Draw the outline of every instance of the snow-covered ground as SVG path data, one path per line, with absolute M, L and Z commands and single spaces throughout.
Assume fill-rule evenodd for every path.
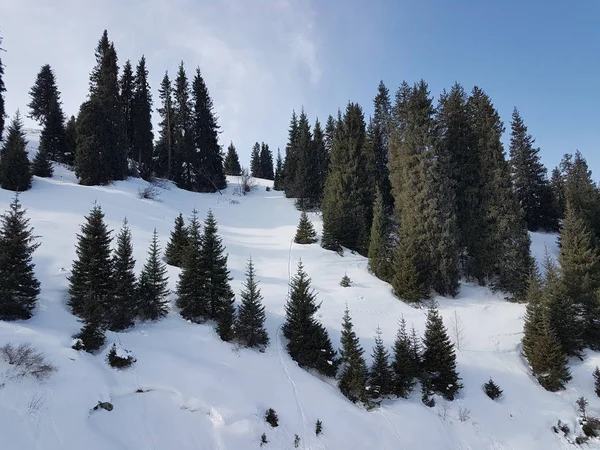
M 429 408 L 421 404 L 419 391 L 407 399 L 389 400 L 380 408 L 368 412 L 347 401 L 332 383 L 301 370 L 286 354 L 279 330 L 283 317 L 288 281 L 301 257 L 322 305 L 319 316 L 338 348 L 342 313 L 347 303 L 369 360 L 376 327 L 380 325 L 386 345 L 391 347 L 401 315 L 422 334 L 426 310 L 410 307 L 392 296 L 389 286 L 368 273 L 366 258 L 347 253 L 343 258 L 316 245 L 301 246 L 291 243 L 300 214 L 281 193 L 264 189 L 271 182 L 261 181 L 257 190 L 244 198 L 235 194 L 237 180 L 233 177 L 225 194 L 194 194 L 174 188 L 160 190 L 160 202 L 138 199 L 137 191 L 147 184 L 135 178 L 106 187 L 79 187 L 74 174 L 58 166 L 52 179 L 35 179 L 33 188 L 20 196 L 42 245 L 35 254 L 36 273 L 42 284 L 39 306 L 31 320 L 11 323 L 0 321 L 0 344 L 30 342 L 46 354 L 59 370 L 45 382 L 5 379 L 0 391 L 0 449 L 13 450 L 117 449 L 138 450 L 258 449 L 261 433 L 266 433 L 270 449 L 291 449 L 296 433 L 302 449 L 420 449 L 558 449 L 572 447 L 550 429 L 560 419 L 577 432 L 575 400 L 582 395 L 588 397 L 591 412 L 600 414 L 600 401 L 594 394 L 591 374 L 600 357 L 590 352 L 584 361 L 570 361 L 574 381 L 561 393 L 548 393 L 532 380 L 519 353 L 525 306 L 511 303 L 484 288 L 464 283 L 457 299 L 437 298 L 447 326 L 458 316 L 463 332 L 457 364 L 465 387 L 456 401 Z M 94 356 L 71 349 L 71 337 L 81 326 L 65 307 L 67 279 L 75 253 L 76 232 L 96 200 L 102 207 L 111 228 L 117 231 L 126 216 L 133 233 L 137 270 L 141 269 L 155 227 L 164 248 L 177 213 L 187 216 L 195 207 L 203 218 L 209 208 L 214 211 L 228 254 L 234 290 L 239 294 L 247 258 L 252 255 L 265 302 L 271 345 L 264 354 L 220 342 L 212 326 L 185 323 L 174 309 L 164 321 L 139 325 L 124 333 L 107 333 L 107 343 L 102 353 Z M 138 362 L 131 369 L 116 371 L 106 364 L 106 354 L 114 341 L 131 351 Z M 546 246 L 552 255 L 557 253 L 555 235 L 533 234 L 532 247 L 536 257 L 541 257 Z M 491 401 L 480 387 L 491 375 L 505 392 L 501 400 Z M 278 413 L 280 426 L 274 430 L 262 420 L 265 410 L 271 406 Z M 0 189 L 0 209 L 5 210 L 14 194 Z M 115 409 L 89 412 L 100 401 L 111 401 Z M 348 289 L 338 283 L 345 271 L 355 283 Z M 169 266 L 170 286 L 174 290 L 179 269 Z M 316 419 L 323 422 L 323 434 L 317 437 L 314 432 Z M 319 217 L 312 215 L 318 232 L 322 228 Z M 8 368 L 0 362 L 0 378 Z

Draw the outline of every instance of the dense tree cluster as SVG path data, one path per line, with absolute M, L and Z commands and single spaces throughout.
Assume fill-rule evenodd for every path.
M 274 180 L 275 178 L 273 155 L 268 145 L 263 142 L 260 145 L 257 141 L 252 148 L 250 166 L 251 175 L 256 178 L 261 178 L 269 180 Z

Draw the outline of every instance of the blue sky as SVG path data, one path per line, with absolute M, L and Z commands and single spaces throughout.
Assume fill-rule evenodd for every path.
M 509 130 L 512 107 L 517 106 L 541 150 L 544 163 L 551 169 L 565 152 L 582 151 L 596 175 L 600 172 L 600 33 L 600 1 L 489 1 L 347 0 L 343 1 L 297 0 L 169 0 L 83 2 L 76 0 L 0 2 L 0 33 L 4 38 L 8 114 L 28 103 L 27 93 L 41 64 L 48 63 L 54 67 L 67 113 L 74 114 L 87 93 L 88 75 L 94 63 L 93 48 L 105 27 L 115 42 L 121 63 L 146 54 L 156 101 L 158 85 L 166 69 L 173 74 L 182 58 L 190 74 L 199 65 L 207 81 L 222 126 L 221 143 L 226 146 L 232 139 L 246 164 L 253 141 L 259 140 L 284 149 L 291 110 L 305 108 L 312 122 L 317 115 L 323 121 L 349 101 L 358 101 L 369 115 L 379 80 L 383 79 L 393 95 L 401 81 L 426 80 L 434 97 L 458 80 L 468 91 L 477 84 L 489 94 Z

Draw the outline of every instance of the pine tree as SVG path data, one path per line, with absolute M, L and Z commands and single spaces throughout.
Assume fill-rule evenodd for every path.
M 90 318 L 90 326 L 100 325 L 104 316 L 105 307 L 110 301 L 113 290 L 113 270 L 111 256 L 111 237 L 104 220 L 104 214 L 99 205 L 95 204 L 90 213 L 85 219 L 85 224 L 81 226 L 81 233 L 77 235 L 78 242 L 76 248 L 77 259 L 73 263 L 71 274 L 69 278 L 69 297 L 68 304 L 75 315 L 86 318 L 88 313 L 95 316 Z
M 193 100 L 192 127 L 196 155 L 192 162 L 192 174 L 194 189 L 199 192 L 215 192 L 227 186 L 223 164 L 223 156 L 218 140 L 219 127 L 217 123 L 217 118 L 213 109 L 213 103 L 206 85 L 199 68 L 197 68 L 192 87 Z
M 593 349 L 600 348 L 600 305 L 597 291 L 600 287 L 600 269 L 598 252 L 594 243 L 594 238 L 592 234 L 587 228 L 583 219 L 579 217 L 569 202 L 561 233 L 561 245 L 559 259 L 562 272 L 562 280 L 564 288 L 564 295 L 577 306 L 580 325 L 582 331 L 585 344 Z
M 5 115 L 6 115 L 5 109 L 5 105 L 4 92 L 6 92 L 6 88 L 3 80 L 4 72 L 4 66 L 0 57 L 0 141 L 2 141 L 3 137 Z M 2 43 L 2 39 L 0 36 L 0 46 Z
M 32 175 L 30 169 L 30 165 L 26 149 L 27 143 L 23 129 L 23 124 L 18 110 L 9 127 L 0 154 L 0 188 L 18 192 L 22 192 L 30 189 L 32 184 Z
M 527 302 L 526 310 L 524 318 L 524 325 L 522 343 L 522 352 L 524 357 L 529 361 L 530 365 L 533 365 L 532 361 L 536 356 L 536 347 L 540 334 L 543 320 L 546 310 L 542 293 L 542 287 L 539 272 L 535 271 L 530 276 L 526 298 Z
M 53 173 L 53 168 L 49 158 L 48 152 L 46 151 L 45 146 L 40 145 L 31 166 L 31 170 L 33 175 L 40 177 L 48 178 L 52 177 Z
M 340 282 L 340 286 L 345 287 L 350 287 L 352 284 L 352 280 L 348 277 L 347 273 L 345 273 Z
M 137 306 L 137 314 L 140 319 L 146 321 L 158 320 L 166 316 L 168 312 L 168 300 L 167 298 L 169 294 L 167 269 L 160 257 L 161 250 L 159 246 L 158 235 L 155 228 L 148 252 L 148 258 L 141 272 L 137 292 L 138 299 Z
M 121 77 L 119 81 L 120 98 L 122 113 L 126 134 L 126 141 L 127 157 L 133 160 L 136 156 L 133 151 L 134 131 L 133 109 L 134 110 L 133 102 L 134 94 L 134 75 L 132 66 L 130 60 L 127 60 L 124 65 Z
M 277 155 L 275 172 L 274 177 L 274 184 L 273 186 L 275 191 L 280 191 L 284 189 L 284 182 L 283 163 L 279 149 L 278 150 Z
M 331 170 L 326 182 L 322 205 L 323 221 L 323 231 L 322 246 L 327 249 L 335 249 L 340 245 L 357 251 L 362 254 L 367 254 L 372 217 L 373 197 L 374 192 L 368 181 L 372 178 L 370 169 L 372 161 L 365 147 L 365 124 L 362 109 L 358 104 L 349 103 L 342 122 L 338 124 L 338 128 L 334 138 L 331 156 Z
M 138 302 L 136 286 L 137 284 L 135 273 L 135 261 L 133 257 L 133 251 L 131 231 L 125 218 L 122 228 L 116 237 L 117 247 L 113 255 L 112 262 L 113 266 L 113 291 L 110 298 L 110 302 L 107 306 L 106 319 L 107 329 L 114 331 L 122 331 L 133 326 L 136 314 L 137 300 Z
M 497 399 L 501 396 L 503 391 L 500 388 L 492 379 L 491 376 L 489 380 L 489 381 L 483 385 L 484 392 L 493 400 Z
M 60 162 L 72 167 L 74 163 L 75 155 L 76 151 L 77 133 L 77 125 L 75 117 L 72 115 L 65 125 L 65 151 Z
M 298 127 L 298 119 L 295 112 L 293 110 L 288 131 L 288 140 L 285 151 L 285 158 L 283 168 L 284 175 L 283 182 L 286 197 L 291 198 L 296 197 L 296 180 L 298 164 L 298 136 L 299 132 Z
M 298 122 L 298 135 L 296 144 L 297 158 L 297 164 L 296 171 L 294 175 L 294 196 L 297 197 L 296 206 L 300 209 L 312 209 L 320 203 L 321 198 L 321 194 L 319 190 L 319 178 L 314 172 L 318 164 L 318 158 L 314 148 L 312 135 L 308 118 L 304 110 L 302 110 Z
M 541 386 L 547 390 L 552 392 L 564 389 L 565 385 L 571 378 L 570 372 L 567 366 L 567 358 L 562 349 L 559 341 L 551 327 L 547 317 L 543 317 L 537 339 L 534 348 L 534 358 L 529 360 L 533 372 Z
M 154 171 L 157 175 L 168 179 L 172 179 L 172 173 L 174 164 L 173 151 L 174 127 L 173 92 L 172 84 L 167 73 L 165 73 L 159 89 L 159 95 L 161 107 L 157 110 L 161 119 L 159 126 L 159 138 L 154 149 L 153 160 Z
M 313 129 L 313 136 L 312 143 L 314 155 L 316 163 L 315 168 L 317 181 L 315 185 L 316 189 L 315 197 L 317 200 L 317 206 L 321 207 L 327 177 L 329 173 L 329 154 L 326 147 L 325 137 L 324 132 L 318 119 L 316 119 Z
M 295 237 L 294 242 L 298 244 L 311 244 L 317 242 L 316 233 L 314 228 L 307 215 L 305 211 L 302 211 L 299 223 L 297 228 Z
M 152 164 L 153 142 L 154 138 L 152 122 L 152 98 L 151 89 L 148 80 L 148 71 L 146 65 L 146 60 L 143 55 L 137 64 L 135 76 L 133 82 L 133 88 L 131 110 L 131 157 L 137 164 L 137 169 L 139 173 L 144 179 L 148 179 L 152 173 Z
M 377 189 L 380 191 L 386 214 L 391 214 L 393 210 L 393 204 L 394 200 L 391 193 L 391 186 L 388 165 L 389 144 L 392 131 L 392 113 L 391 102 L 388 89 L 381 80 L 378 87 L 378 92 L 374 100 L 374 113 L 369 135 L 373 150 L 375 173 L 375 178 L 377 185 Z
M 177 183 L 180 187 L 189 190 L 193 188 L 193 168 L 197 161 L 194 145 L 194 141 L 192 107 L 192 103 L 190 99 L 190 90 L 188 78 L 182 61 L 179 66 L 177 74 L 174 83 L 172 109 L 173 107 L 172 134 L 172 142 L 171 179 Z
M 385 347 L 383 342 L 381 329 L 378 327 L 376 331 L 375 344 L 372 354 L 372 363 L 369 374 L 368 385 L 368 392 L 370 397 L 375 400 L 380 399 L 389 395 L 393 392 L 394 384 L 394 373 L 390 364 L 388 351 Z
M 50 114 L 50 110 L 54 106 L 55 102 L 60 104 L 60 93 L 58 90 L 54 72 L 49 64 L 45 64 L 41 68 L 37 75 L 36 80 L 29 92 L 31 100 L 27 106 L 31 110 L 28 116 L 36 121 L 43 126 Z
M 340 359 L 341 363 L 338 385 L 342 394 L 354 403 L 360 401 L 366 403 L 367 399 L 366 392 L 366 385 L 368 373 L 367 367 L 363 355 L 363 350 L 360 344 L 359 339 L 354 331 L 348 307 L 346 307 L 342 323 L 341 342 L 342 346 Z
M 424 338 L 423 367 L 424 374 L 423 379 L 423 384 L 427 385 L 432 391 L 440 394 L 448 400 L 453 400 L 458 390 L 463 387 L 459 382 L 460 379 L 456 370 L 456 356 L 454 351 L 454 347 L 449 338 L 441 317 L 438 311 L 435 307 L 429 307 Z
M 224 166 L 225 174 L 232 176 L 237 176 L 241 175 L 241 168 L 238 155 L 235 147 L 232 141 L 228 147 L 228 151 L 224 162 Z
M 393 383 L 392 392 L 399 397 L 407 397 L 410 393 L 414 385 L 416 376 L 418 371 L 416 365 L 418 361 L 415 361 L 414 351 L 419 349 L 413 349 L 411 341 L 406 329 L 406 321 L 402 316 L 399 323 L 399 329 L 393 347 L 393 360 L 391 365 L 393 372 Z
M 260 165 L 260 171 L 262 175 L 262 178 L 269 180 L 274 180 L 273 157 L 271 150 L 269 148 L 268 144 L 262 143 L 261 148 L 259 161 Z
M 22 207 L 16 194 L 8 209 L 0 218 L 0 320 L 6 320 L 29 319 L 36 305 L 38 296 L 40 292 L 40 284 L 35 276 L 32 255 L 39 246 L 33 233 L 33 229 L 29 225 L 29 220 L 25 215 L 26 211 Z
M 73 348 L 78 350 L 83 349 L 88 352 L 92 353 L 101 348 L 105 342 L 105 332 L 103 323 L 101 310 L 99 306 L 92 302 L 90 302 L 85 305 L 84 318 L 80 320 L 83 324 L 80 332 L 74 336 L 79 341 Z
M 541 161 L 539 154 L 540 149 L 533 147 L 535 140 L 531 135 L 527 133 L 527 128 L 515 106 L 512 115 L 510 149 L 509 148 L 511 170 L 514 187 L 519 202 L 524 211 L 527 226 L 530 231 L 536 231 L 540 229 L 548 231 L 556 231 L 558 227 L 557 218 L 554 213 L 552 202 L 552 192 L 547 177 L 547 172 Z
M 218 230 L 217 223 L 210 209 L 204 223 L 204 232 L 202 238 L 202 247 L 200 259 L 203 289 L 203 294 L 205 301 L 209 306 L 209 318 L 217 321 L 217 331 L 222 340 L 227 341 L 233 339 L 233 328 L 235 316 L 234 301 L 234 294 L 229 284 L 231 280 L 227 266 L 227 255 L 225 255 L 222 240 L 217 234 Z
M 264 327 L 265 317 L 265 309 L 262 303 L 262 296 L 255 277 L 255 271 L 252 259 L 250 258 L 247 263 L 246 280 L 244 284 L 244 288 L 241 293 L 241 304 L 238 309 L 237 318 L 235 325 L 235 335 L 242 345 L 246 347 L 254 347 L 259 348 L 262 352 L 269 343 L 269 338 L 267 332 Z
M 391 237 L 391 224 L 388 216 L 385 211 L 384 207 L 383 198 L 379 189 L 376 189 L 375 200 L 373 210 L 373 221 L 371 229 L 370 242 L 368 255 L 369 261 L 369 270 L 377 277 L 387 282 L 391 281 L 392 275 L 392 257 L 391 250 L 392 246 Z
M 176 303 L 180 310 L 180 314 L 185 320 L 189 320 L 193 322 L 200 322 L 208 318 L 210 310 L 210 303 L 205 294 L 204 283 L 205 278 L 203 261 L 202 260 L 202 241 L 201 226 L 198 219 L 196 210 L 193 210 L 187 229 L 189 238 L 182 260 L 181 270 L 177 284 L 177 299 Z
M 166 247 L 165 254 L 167 264 L 178 267 L 182 267 L 186 251 L 189 241 L 189 237 L 182 214 L 180 213 L 175 219 L 174 228 L 170 235 L 170 239 Z
M 310 285 L 310 279 L 304 270 L 303 265 L 299 261 L 296 275 L 292 279 L 290 286 L 290 295 L 285 306 L 286 317 L 282 329 L 284 337 L 288 340 L 287 350 L 293 360 L 303 367 L 315 369 L 321 374 L 332 377 L 336 375 L 337 367 L 336 352 L 334 351 L 326 329 L 319 323 L 315 316 L 320 306 L 316 302 L 316 296 Z
M 96 64 L 90 76 L 90 88 L 89 99 L 81 106 L 77 123 L 77 140 L 75 160 L 75 170 L 80 183 L 84 185 L 100 185 L 109 183 L 116 180 L 124 180 L 127 175 L 127 140 L 125 123 L 122 110 L 119 90 L 117 56 L 114 44 L 109 41 L 106 29 L 96 48 Z
M 44 150 L 48 155 L 49 159 L 65 163 L 70 161 L 70 156 L 67 156 L 68 149 L 67 146 L 67 137 L 65 127 L 65 117 L 59 102 L 54 102 L 51 106 L 49 113 L 45 121 L 40 137 L 40 150 Z
M 262 178 L 262 175 L 260 161 L 260 145 L 257 141 L 253 147 L 251 153 L 251 157 L 250 166 L 251 176 L 257 178 Z
M 594 382 L 595 390 L 596 395 L 600 397 L 600 370 L 597 365 L 593 373 Z

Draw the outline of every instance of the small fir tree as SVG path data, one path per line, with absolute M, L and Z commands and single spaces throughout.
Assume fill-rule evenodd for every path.
M 137 360 L 128 352 L 126 352 L 125 356 L 119 355 L 116 345 L 114 342 L 107 356 L 107 360 L 110 366 L 114 368 L 121 369 L 127 368 L 134 364 Z
M 227 154 L 224 161 L 224 170 L 226 175 L 237 176 L 241 175 L 241 168 L 238 155 L 235 147 L 232 141 L 227 150 Z
M 297 228 L 295 237 L 294 242 L 298 244 L 312 244 L 317 241 L 316 234 L 315 230 L 305 211 L 302 211 L 299 223 Z
M 95 327 L 102 325 L 105 306 L 109 303 L 113 290 L 113 271 L 110 246 L 112 241 L 111 234 L 104 221 L 104 214 L 99 205 L 95 204 L 90 213 L 85 219 L 85 224 L 81 226 L 81 233 L 77 235 L 78 242 L 76 248 L 77 257 L 74 262 L 69 280 L 69 297 L 68 304 L 75 315 L 86 318 L 86 311 L 90 311 L 94 316 L 86 325 L 91 329 L 90 334 L 95 335 Z
M 560 342 L 551 327 L 547 317 L 544 317 L 542 323 L 540 331 L 534 346 L 534 357 L 529 361 L 532 366 L 532 370 L 541 386 L 547 390 L 552 392 L 564 389 L 565 385 L 571 378 L 570 372 L 567 366 L 568 361 L 567 357 L 561 347 Z
M 363 350 L 360 344 L 359 339 L 354 331 L 348 307 L 346 307 L 342 324 L 341 342 L 342 346 L 341 352 L 341 365 L 338 385 L 342 394 L 354 403 L 359 402 L 367 403 L 366 386 L 368 373 L 366 364 L 363 355 Z
M 46 151 L 45 147 L 40 144 L 33 161 L 31 165 L 32 174 L 36 176 L 44 178 L 48 178 L 52 177 L 53 173 L 53 168 L 49 158 L 48 152 Z
M 133 251 L 131 231 L 125 218 L 121 232 L 116 236 L 117 246 L 113 256 L 113 268 L 114 272 L 113 283 L 113 292 L 108 305 L 106 314 L 107 328 L 112 331 L 121 331 L 133 326 L 136 313 L 137 299 L 135 268 L 135 261 L 133 257 Z
M 161 251 L 158 240 L 158 235 L 155 228 L 148 253 L 148 258 L 141 272 L 137 292 L 138 299 L 137 308 L 137 315 L 142 320 L 158 320 L 166 316 L 168 312 L 168 300 L 167 298 L 169 294 L 167 268 L 160 258 Z
M 352 283 L 352 281 L 349 276 L 345 273 L 340 282 L 340 285 L 343 287 L 350 287 Z
M 321 420 L 317 419 L 315 426 L 315 434 L 318 436 L 323 433 L 322 432 L 323 428 Z
M 594 389 L 597 396 L 600 397 L 600 370 L 597 365 L 593 373 L 594 383 Z
M 411 340 L 406 328 L 406 321 L 402 316 L 399 322 L 399 329 L 394 343 L 392 368 L 393 374 L 393 381 L 392 392 L 399 397 L 406 397 L 410 394 L 415 382 L 416 371 L 414 357 L 414 350 L 412 346 Z
M 265 445 L 269 442 L 267 438 L 266 433 L 263 433 L 261 436 L 260 447 L 261 445 L 261 447 Z
M 170 239 L 166 247 L 165 254 L 167 264 L 178 267 L 182 266 L 184 256 L 189 240 L 188 232 L 185 226 L 184 218 L 181 213 L 176 217 L 173 231 L 171 232 Z
M 8 128 L 2 149 L 0 151 L 0 188 L 20 192 L 26 191 L 31 188 L 32 182 L 32 176 L 26 147 L 27 143 L 19 111 L 18 110 L 15 116 Z
M 182 267 L 177 284 L 177 299 L 176 303 L 180 310 L 180 315 L 185 319 L 194 322 L 200 322 L 209 317 L 210 305 L 208 300 L 205 295 L 203 282 L 204 278 L 202 259 L 202 237 L 200 229 L 201 226 L 197 215 L 197 211 L 194 209 L 187 228 L 188 232 L 188 243 L 182 259 Z
M 276 165 L 275 169 L 273 189 L 277 191 L 282 191 L 284 188 L 284 180 L 283 163 L 281 155 L 279 149 L 278 149 L 276 161 Z
M 262 303 L 262 296 L 255 277 L 255 271 L 252 259 L 247 262 L 246 280 L 241 295 L 241 304 L 238 309 L 235 330 L 236 337 L 243 346 L 250 347 L 255 347 L 261 350 L 268 346 L 269 340 L 268 334 L 264 327 L 265 317 L 265 309 Z
M 257 141 L 252 148 L 250 166 L 251 176 L 255 178 L 262 178 L 261 168 L 260 161 L 260 145 Z
M 501 396 L 503 391 L 500 388 L 492 379 L 491 376 L 489 380 L 489 381 L 483 385 L 484 392 L 485 392 L 487 396 L 493 400 L 497 399 Z
M 432 391 L 440 394 L 445 398 L 449 400 L 453 400 L 456 394 L 462 386 L 459 382 L 460 378 L 456 369 L 456 357 L 453 345 L 449 338 L 441 317 L 436 307 L 430 307 L 428 311 L 424 340 L 423 365 L 424 373 L 423 378 Z
M 282 329 L 284 337 L 288 340 L 287 349 L 292 359 L 302 367 L 311 368 L 324 375 L 332 377 L 336 375 L 337 367 L 336 351 L 334 351 L 326 329 L 314 317 L 320 307 L 316 302 L 316 296 L 310 285 L 310 279 L 304 270 L 303 265 L 299 261 L 296 275 L 292 279 L 290 286 L 290 294 L 285 306 L 286 317 Z
M 269 408 L 265 413 L 265 421 L 274 428 L 278 427 L 278 418 L 277 414 L 273 408 Z
M 388 351 L 385 347 L 383 342 L 381 329 L 378 327 L 376 331 L 375 344 L 372 355 L 372 363 L 369 374 L 368 386 L 369 388 L 368 392 L 370 397 L 375 400 L 383 398 L 389 395 L 393 392 L 394 382 L 394 373 L 390 364 Z
M 383 198 L 378 188 L 375 195 L 375 202 L 373 208 L 373 221 L 371 229 L 370 242 L 368 255 L 369 261 L 369 270 L 377 277 L 388 282 L 392 280 L 392 260 L 390 250 L 392 246 L 390 241 L 391 225 L 388 215 L 384 208 Z
M 35 242 L 36 236 L 33 235 L 33 230 L 29 225 L 29 220 L 25 215 L 26 211 L 22 208 L 17 195 L 11 203 L 8 211 L 0 217 L 0 320 L 13 320 L 30 318 L 37 302 L 37 298 L 40 292 L 40 284 L 35 276 L 32 255 L 40 244 Z

